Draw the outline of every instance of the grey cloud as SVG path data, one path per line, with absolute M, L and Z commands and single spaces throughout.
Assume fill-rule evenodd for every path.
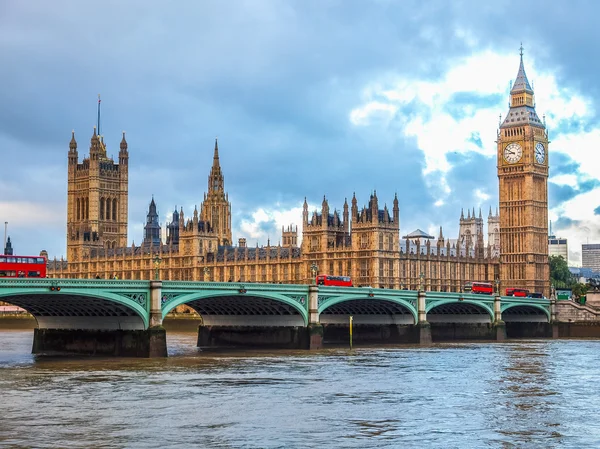
M 102 93 L 102 129 L 111 155 L 117 155 L 121 131 L 126 129 L 130 150 L 130 241 L 142 239 L 131 230 L 145 219 L 148 202 L 154 192 L 161 213 L 183 204 L 187 216 L 201 201 L 210 167 L 215 134 L 221 143 L 221 161 L 236 220 L 259 207 L 296 207 L 305 197 L 317 204 L 325 193 L 335 208 L 355 191 L 363 203 L 374 188 L 390 208 L 394 192 L 398 192 L 404 230 L 432 222 L 455 227 L 460 207 L 468 207 L 477 201 L 472 192 L 478 188 L 491 195 L 490 204 L 497 202 L 495 160 L 478 155 L 449 156 L 454 167 L 447 178 L 454 195 L 442 207 L 433 206 L 439 194 L 429 190 L 421 172 L 425 161 L 413 141 L 402 137 L 405 118 L 426 113 L 419 104 L 405 106 L 379 136 L 350 126 L 347 114 L 360 102 L 363 86 L 383 75 L 396 74 L 417 79 L 436 79 L 459 58 L 489 48 L 514 51 L 516 74 L 518 42 L 506 27 L 522 30 L 527 52 L 535 53 L 539 68 L 557 71 L 562 82 L 596 97 L 595 61 L 583 56 L 597 46 L 597 27 L 589 25 L 595 3 L 577 2 L 569 8 L 548 8 L 545 2 L 504 1 L 500 5 L 469 1 L 456 2 L 378 1 L 365 5 L 362 1 L 282 2 L 258 0 L 234 3 L 206 2 L 177 7 L 154 1 L 104 2 L 100 5 L 62 1 L 9 3 L 0 6 L 0 52 L 5 70 L 0 70 L 0 144 L 5 163 L 11 165 L 0 191 L 3 198 L 18 198 L 22 179 L 32 183 L 40 201 L 51 201 L 58 208 L 66 204 L 66 158 L 71 129 L 75 129 L 81 157 L 86 154 L 96 117 L 96 93 Z M 47 235 L 32 232 L 19 235 L 18 247 L 64 253 L 64 227 Z M 552 154 L 553 174 L 576 169 L 570 162 Z M 456 94 L 456 103 L 481 105 L 492 98 Z M 475 48 L 455 34 L 461 29 L 478 39 Z M 578 43 L 579 52 L 573 52 L 573 43 L 556 35 L 555 28 Z M 52 178 L 38 174 L 47 168 Z

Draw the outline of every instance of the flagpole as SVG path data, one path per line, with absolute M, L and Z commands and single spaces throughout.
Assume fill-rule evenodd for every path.
M 98 94 L 98 103 L 97 122 L 97 131 L 99 137 L 101 133 L 100 130 L 100 109 L 101 101 L 100 94 Z

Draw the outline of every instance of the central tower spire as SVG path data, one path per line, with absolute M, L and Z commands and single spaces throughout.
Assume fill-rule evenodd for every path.
M 208 191 L 201 206 L 200 213 L 200 220 L 209 222 L 212 228 L 219 238 L 219 244 L 227 246 L 231 244 L 232 239 L 231 230 L 231 206 L 228 200 L 228 196 L 225 192 L 224 187 L 224 178 L 220 165 L 218 145 L 218 140 L 215 138 L 213 161 L 212 167 L 208 179 Z

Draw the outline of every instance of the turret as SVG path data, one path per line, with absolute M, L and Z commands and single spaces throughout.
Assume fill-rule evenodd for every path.
M 377 195 L 375 190 L 374 193 L 371 197 L 370 205 L 371 211 L 371 219 L 373 223 L 377 223 L 378 219 L 378 200 Z
M 395 197 L 393 203 L 393 220 L 394 222 L 397 226 L 399 229 L 399 204 L 397 196 L 397 193 L 395 193 Z
M 74 134 L 74 129 L 72 132 L 72 137 L 69 144 L 69 152 L 68 161 L 69 165 L 73 165 L 76 166 L 78 162 L 77 142 L 76 142 Z
M 153 196 L 152 198 L 147 215 L 146 224 L 144 228 L 144 235 L 143 246 L 160 246 L 161 242 L 161 228 L 159 224 L 157 210 L 155 202 Z
M 444 246 L 444 238 L 443 233 L 442 226 L 440 226 L 439 234 L 437 242 L 437 246 L 440 247 Z M 439 250 L 438 253 L 439 254 L 440 254 Z
M 357 200 L 354 192 L 353 194 L 351 210 L 352 219 L 352 223 L 356 223 L 358 218 L 358 213 Z
M 345 198 L 345 200 L 343 208 L 343 225 L 345 234 L 348 235 L 350 230 L 349 215 L 349 207 L 347 202 L 347 198 Z
M 303 207 L 303 227 L 305 230 L 308 224 L 308 217 L 309 215 L 308 210 L 308 206 L 307 201 L 305 196 Z
M 6 242 L 6 246 L 4 249 L 4 255 L 13 255 L 13 250 L 11 240 L 9 235 Z
M 125 131 L 123 131 L 122 135 L 122 139 L 120 143 L 119 160 L 119 164 L 122 165 L 127 165 L 129 156 L 128 155 L 128 147 L 127 142 L 125 136 Z
M 93 136 L 91 137 L 90 144 L 90 160 L 93 161 L 97 161 L 99 158 L 101 154 L 101 145 L 99 137 L 96 132 L 96 126 L 94 126 L 93 131 Z

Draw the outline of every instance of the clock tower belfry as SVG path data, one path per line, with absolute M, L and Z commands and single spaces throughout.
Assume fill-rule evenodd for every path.
M 531 292 L 542 292 L 546 297 L 550 295 L 548 252 L 548 134 L 544 123 L 539 118 L 535 110 L 534 93 L 525 73 L 523 62 L 523 49 L 521 46 L 519 71 L 510 92 L 510 108 L 498 131 L 497 142 L 497 164 L 499 183 L 500 227 L 500 283 L 502 294 L 507 287 L 527 288 Z

